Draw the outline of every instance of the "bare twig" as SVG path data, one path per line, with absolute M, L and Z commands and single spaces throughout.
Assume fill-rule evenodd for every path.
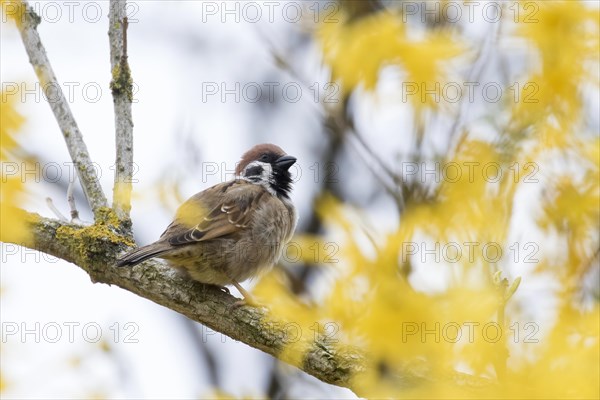
M 71 181 L 68 186 L 67 191 L 67 201 L 69 205 L 70 209 L 71 222 L 75 223 L 79 223 L 80 222 L 79 217 L 79 213 L 76 207 L 74 192 L 74 181 Z
M 371 158 L 375 162 L 379 165 L 380 169 L 393 180 L 397 183 L 401 179 L 381 160 L 381 156 L 376 153 L 368 144 L 352 123 L 352 129 L 348 130 L 352 135 Z
M 276 47 L 269 36 L 259 29 L 256 29 L 257 34 L 261 37 L 266 47 L 268 47 L 270 53 L 273 58 L 275 64 L 283 71 L 285 71 L 307 90 L 309 93 L 313 90 L 312 85 L 292 64 L 288 62 L 286 58 Z M 333 99 L 330 101 L 326 101 L 326 94 L 324 90 L 316 90 L 316 102 L 309 102 L 323 118 L 332 112 L 332 109 L 336 107 L 338 103 L 339 99 Z
M 505 308 L 507 303 L 515 293 L 519 286 L 521 281 L 521 277 L 517 277 L 510 285 L 508 279 L 501 277 L 502 273 L 501 271 L 496 271 L 492 277 L 492 281 L 496 287 L 498 294 L 499 302 L 498 300 L 497 322 L 502 330 L 506 329 L 505 312 Z M 496 349 L 495 358 L 493 362 L 497 377 L 500 383 L 504 383 L 506 378 L 507 365 L 507 361 L 509 357 L 509 352 L 508 347 L 505 342 L 499 340 L 496 344 Z
M 593 262 L 599 258 L 600 254 L 600 247 L 597 247 L 590 257 L 584 260 L 583 261 L 583 271 L 585 271 L 589 270 L 592 266 Z
M 508 279 L 504 278 L 500 278 L 500 271 L 497 272 L 496 284 L 500 299 L 497 314 L 497 322 L 502 329 L 506 329 L 505 320 L 505 311 L 506 303 L 505 296 L 508 289 Z M 506 375 L 506 367 L 508 356 L 508 349 L 505 343 L 499 341 L 496 347 L 495 359 L 493 363 L 495 368 L 496 374 L 500 382 L 504 382 Z
M 107 207 L 106 198 L 99 183 L 97 175 L 81 133 L 73 116 L 68 103 L 54 73 L 37 30 L 37 26 L 40 22 L 40 18 L 24 0 L 21 4 L 22 16 L 17 19 L 17 26 L 30 61 L 47 98 L 52 99 L 49 103 L 64 137 L 69 153 L 74 164 L 88 202 L 96 218 L 101 207 Z
M 46 203 L 47 205 L 50 209 L 57 217 L 60 221 L 64 222 L 68 222 L 68 220 L 58 209 L 54 204 L 52 198 L 48 197 L 46 199 Z
M 354 146 L 357 153 L 365 165 L 384 189 L 394 200 L 400 215 L 404 209 L 404 198 L 399 186 L 396 185 L 396 182 L 388 182 L 390 176 L 386 173 L 381 174 L 382 163 L 374 160 L 378 160 L 372 157 L 369 159 L 362 153 L 365 152 L 370 153 L 361 143 L 359 140 L 349 142 Z M 374 165 L 380 166 L 379 171 Z M 349 129 L 349 131 L 353 131 L 353 129 Z M 353 137 L 357 137 L 354 134 Z
M 113 208 L 121 220 L 128 220 L 131 207 L 131 201 L 133 166 L 133 125 L 131 105 L 132 101 L 132 79 L 127 57 L 127 35 L 128 21 L 126 15 L 126 0 L 110 0 L 109 27 L 110 52 L 112 75 L 111 88 L 114 102 L 115 122 L 116 156 L 113 196 Z
M 349 127 L 348 132 L 356 139 L 356 143 L 353 143 L 357 151 L 363 160 L 365 164 L 380 183 L 395 201 L 400 214 L 403 212 L 405 205 L 404 197 L 402 192 L 403 182 L 402 177 L 391 170 L 368 144 L 358 131 L 350 117 L 346 117 L 347 123 Z M 359 147 L 368 154 L 369 159 L 363 156 L 358 148 Z M 376 165 L 383 174 L 377 171 L 373 165 Z M 386 182 L 391 179 L 391 183 Z

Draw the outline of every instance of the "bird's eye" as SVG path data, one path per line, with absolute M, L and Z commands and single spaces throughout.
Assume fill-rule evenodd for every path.
M 266 154 L 262 154 L 260 158 L 260 162 L 261 161 L 265 162 L 268 161 L 268 155 Z

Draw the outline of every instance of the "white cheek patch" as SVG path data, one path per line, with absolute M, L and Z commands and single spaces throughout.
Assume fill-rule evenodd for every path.
M 247 165 L 243 172 L 243 176 L 250 178 L 260 178 L 261 180 L 270 181 L 272 174 L 272 168 L 271 164 L 258 161 L 253 161 Z M 261 174 L 259 175 L 250 172 L 250 171 L 254 169 L 261 169 Z M 252 175 L 248 175 L 249 171 Z
M 271 164 L 262 162 L 258 162 L 263 168 L 262 177 L 261 175 L 262 180 L 267 182 L 274 183 L 274 179 L 273 172 Z
M 247 165 L 242 173 L 241 178 L 250 182 L 264 186 L 269 192 L 275 195 L 276 193 L 272 186 L 275 184 L 275 180 L 271 164 L 259 161 L 253 161 Z M 253 169 L 259 167 L 262 169 L 260 175 L 250 174 L 252 175 L 246 175 Z

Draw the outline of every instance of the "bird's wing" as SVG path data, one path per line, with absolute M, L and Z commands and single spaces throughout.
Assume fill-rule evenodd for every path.
M 261 202 L 268 200 L 269 193 L 262 187 L 243 180 L 238 180 L 214 186 L 193 196 L 178 209 L 176 219 L 167 229 L 160 238 L 175 246 L 204 241 L 238 233 L 248 227 L 253 217 L 254 211 L 259 207 Z

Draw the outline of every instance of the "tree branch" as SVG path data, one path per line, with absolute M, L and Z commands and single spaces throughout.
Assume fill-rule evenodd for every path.
M 151 260 L 132 268 L 115 268 L 114 263 L 117 255 L 134 244 L 126 235 L 114 211 L 108 208 L 102 208 L 96 223 L 90 227 L 41 217 L 36 214 L 28 213 L 26 219 L 32 233 L 32 239 L 25 243 L 15 243 L 56 256 L 79 266 L 89 274 L 92 281 L 115 285 L 177 312 L 233 339 L 238 340 L 295 366 L 327 383 L 350 388 L 360 395 L 360 388 L 351 384 L 364 373 L 367 357 L 362 350 L 351 344 L 331 345 L 323 335 L 314 340 L 313 332 L 302 332 L 298 341 L 298 335 L 290 335 L 286 328 L 290 324 L 269 313 L 265 308 L 235 307 L 237 299 L 212 286 L 202 285 L 183 276 L 156 260 Z M 407 388 L 436 383 L 424 363 L 411 363 L 393 372 L 400 387 Z M 448 384 L 477 391 L 491 387 L 491 381 L 451 371 L 445 378 Z M 305 351 L 300 358 L 296 352 L 282 351 L 290 346 Z
M 54 73 L 36 28 L 42 20 L 24 0 L 20 5 L 21 16 L 16 19 L 16 24 L 21 36 L 26 51 L 46 97 L 53 112 L 64 137 L 69 153 L 74 164 L 85 194 L 95 217 L 97 216 L 99 209 L 107 205 L 107 201 L 101 187 L 82 135 L 73 116 L 68 103 Z
M 100 282 L 118 286 L 180 313 L 212 329 L 277 357 L 283 354 L 282 350 L 289 345 L 298 346 L 296 338 L 284 329 L 285 323 L 274 318 L 263 308 L 235 307 L 237 299 L 214 287 L 200 284 L 182 276 L 160 262 L 152 260 L 133 268 L 118 268 L 114 266 L 115 256 L 132 245 L 130 239 L 120 236 L 118 221 L 112 210 L 106 209 L 106 216 L 93 226 L 87 227 L 45 218 L 29 213 L 28 221 L 33 231 L 33 239 L 24 245 L 50 254 L 78 265 L 89 274 L 93 282 Z M 351 375 L 361 372 L 363 357 L 357 349 L 345 348 L 342 357 L 338 357 L 338 351 L 327 345 L 323 339 L 312 342 L 312 331 L 302 336 L 308 350 L 300 368 L 322 380 L 336 385 L 349 386 Z M 283 359 L 289 363 L 293 360 Z
M 133 166 L 133 125 L 131 104 L 132 100 L 132 79 L 127 57 L 127 35 L 128 21 L 126 15 L 126 0 L 110 0 L 109 21 L 109 33 L 112 80 L 110 85 L 114 102 L 115 122 L 116 156 L 113 196 L 113 208 L 121 220 L 128 220 L 131 207 L 131 201 Z

